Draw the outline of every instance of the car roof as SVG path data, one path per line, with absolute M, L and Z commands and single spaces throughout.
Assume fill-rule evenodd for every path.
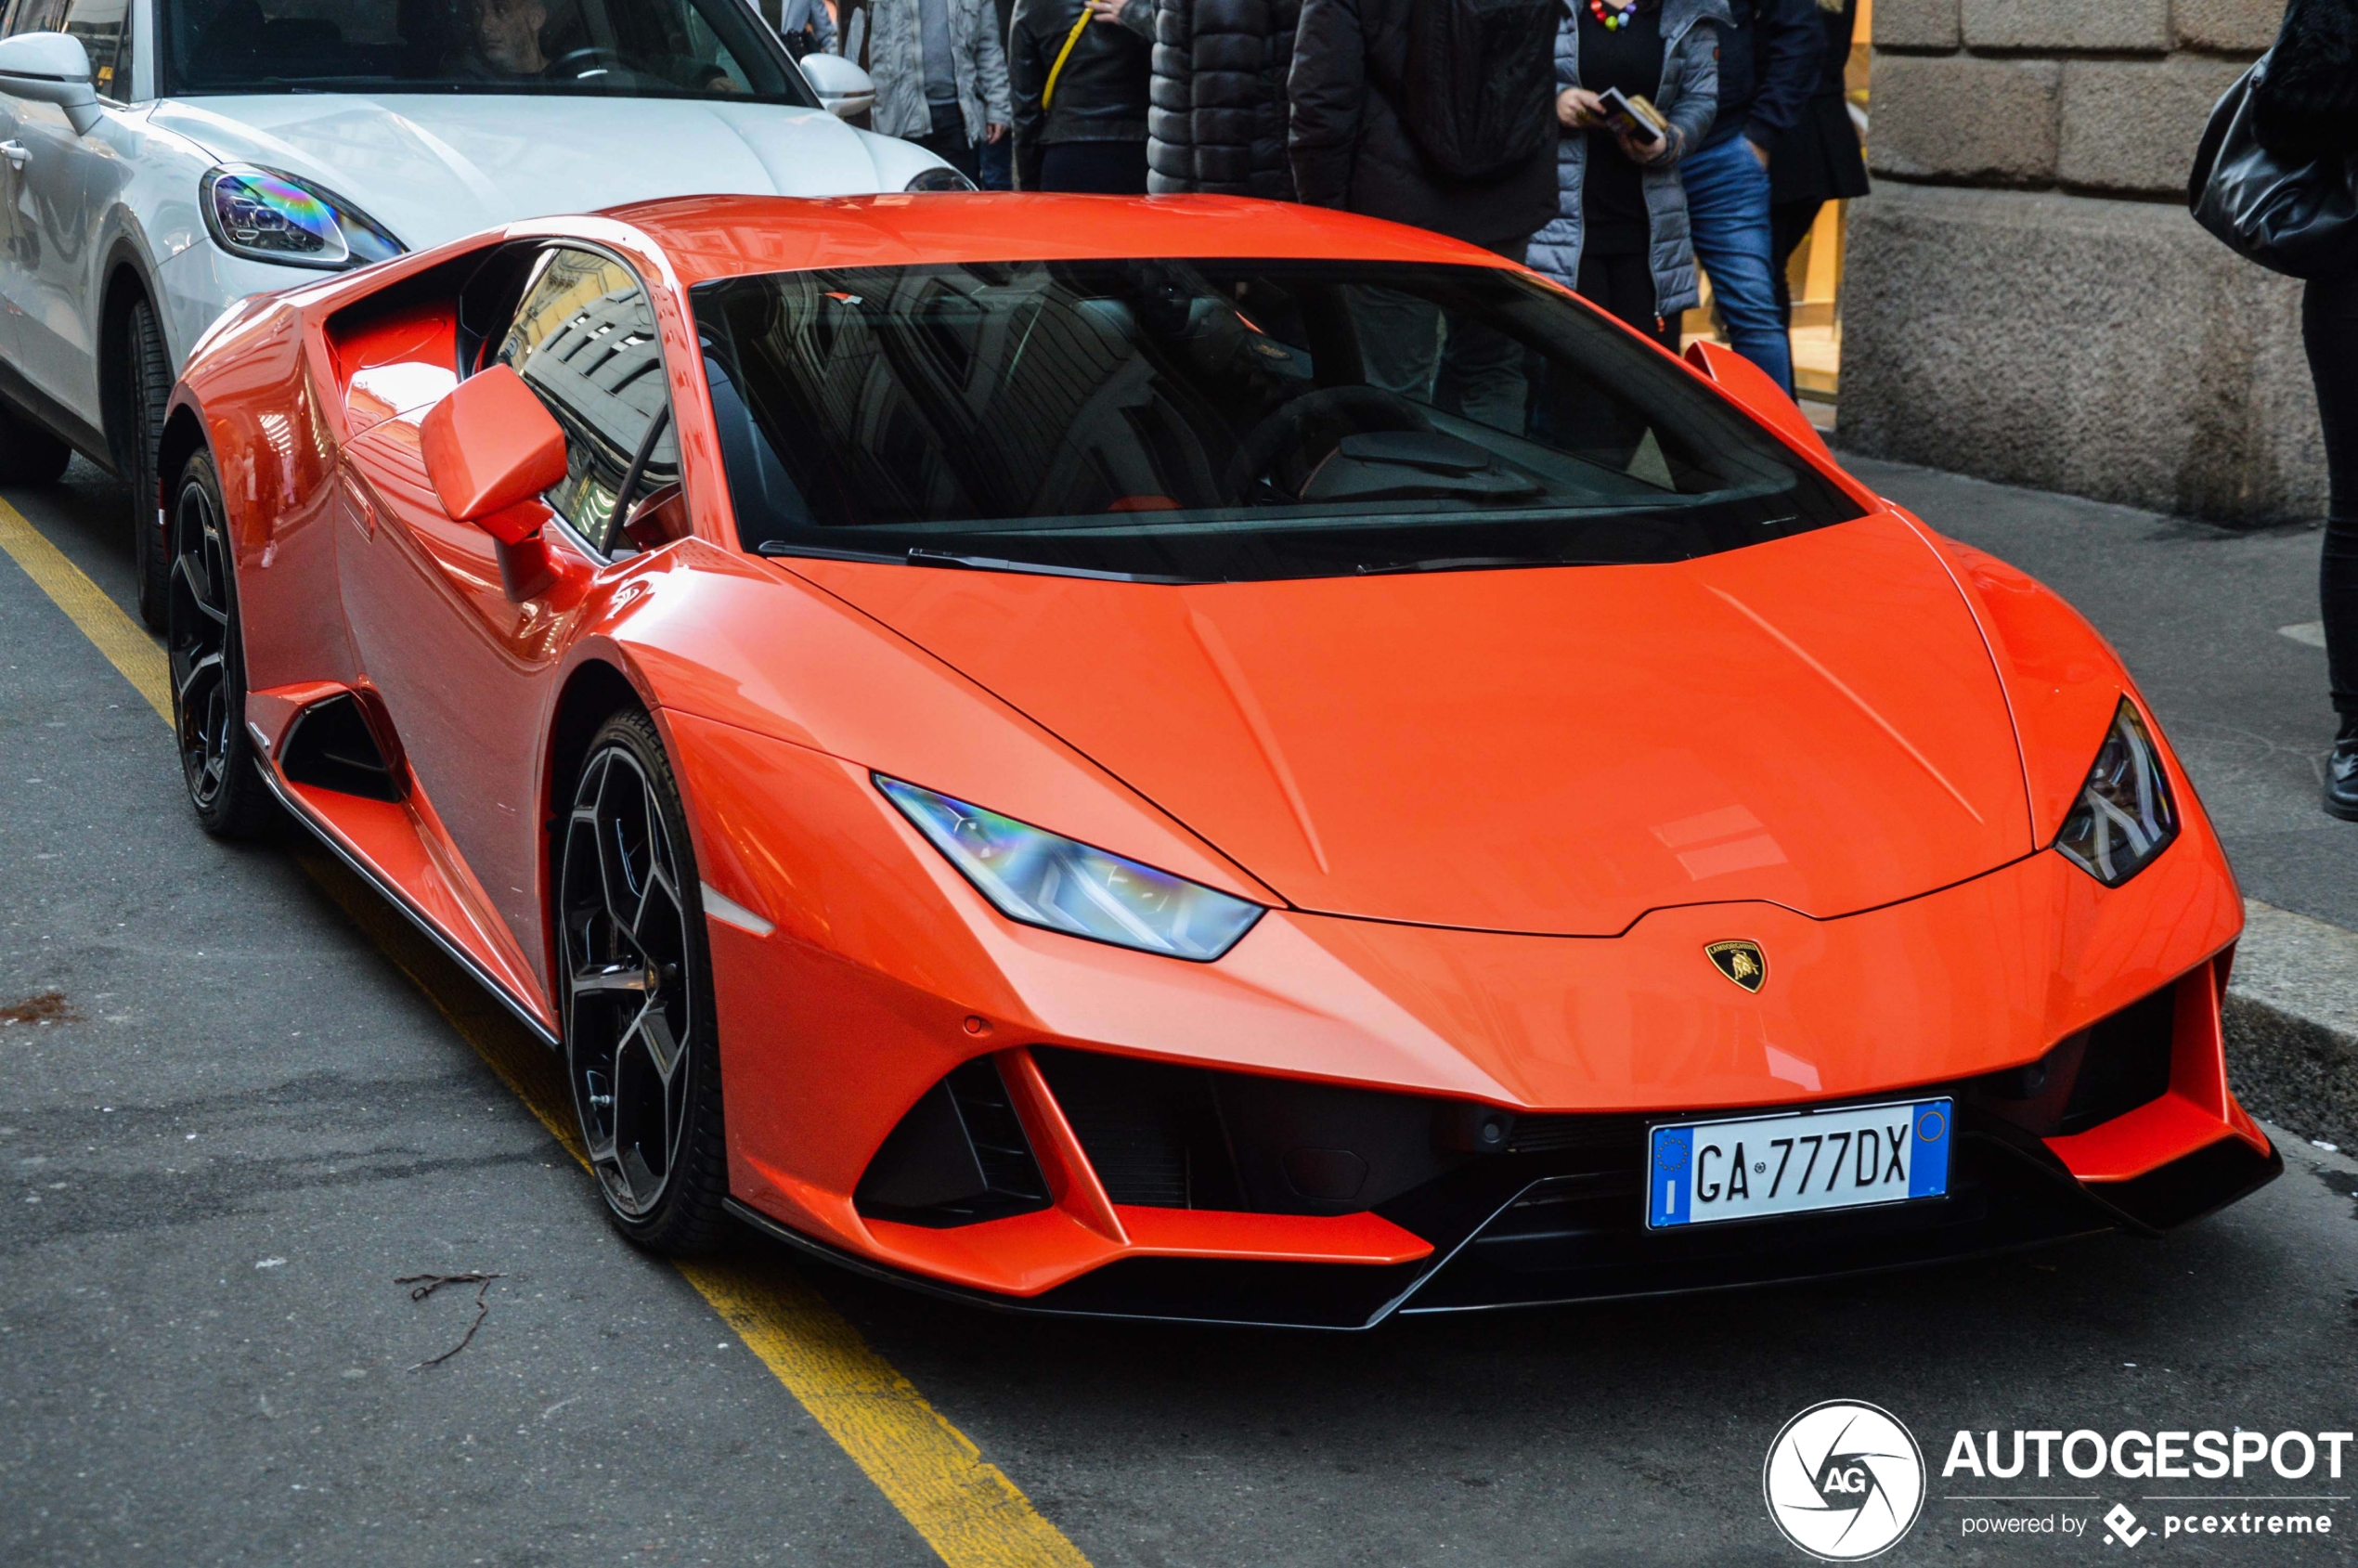
M 1213 196 L 1122 197 L 944 192 L 831 199 L 716 196 L 670 199 L 614 208 L 604 215 L 628 224 L 661 246 L 684 285 L 737 276 L 823 267 L 897 266 L 959 261 L 1019 261 L 1163 256 L 1351 259 L 1499 266 L 1503 258 L 1475 246 L 1390 222 L 1289 203 Z

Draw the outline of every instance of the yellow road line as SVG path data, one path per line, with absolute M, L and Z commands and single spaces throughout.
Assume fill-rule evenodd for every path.
M 91 580 L 5 500 L 0 500 L 0 545 L 169 725 L 173 719 L 168 660 L 147 632 L 114 604 Z
M 776 1259 L 747 1249 L 745 1257 L 678 1263 L 675 1266 L 952 1568 L 1089 1568 L 1086 1559 L 971 1442 L 940 1414 L 813 1289 Z M 555 1056 L 524 1032 L 477 984 L 462 975 L 374 891 L 328 853 L 307 845 L 296 853 L 306 873 L 424 993 L 460 1035 L 577 1161 L 584 1160 Z M 169 723 L 171 708 L 167 658 L 152 639 L 4 499 L 0 501 L 0 546 Z

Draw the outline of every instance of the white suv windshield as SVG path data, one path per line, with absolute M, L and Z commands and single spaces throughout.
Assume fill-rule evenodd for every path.
M 813 106 L 806 89 L 758 21 L 736 0 L 167 0 L 164 12 L 166 93 L 183 95 L 292 91 L 547 93 L 756 100 Z

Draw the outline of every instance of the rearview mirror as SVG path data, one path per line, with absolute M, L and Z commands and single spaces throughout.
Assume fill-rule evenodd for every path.
M 86 135 L 103 118 L 93 85 L 89 59 L 81 40 L 62 32 L 36 31 L 0 39 L 0 92 L 23 99 L 52 104 L 61 108 L 76 135 Z
M 1688 363 L 1749 412 L 1791 441 L 1832 464 L 1833 458 L 1823 438 L 1791 397 L 1761 369 L 1732 349 L 1707 340 L 1699 340 L 1687 347 L 1684 356 Z
M 458 384 L 426 416 L 421 427 L 421 453 L 430 481 L 445 512 L 455 520 L 476 523 L 503 545 L 515 546 L 538 535 L 544 516 L 536 498 L 566 477 L 565 433 L 512 368 L 499 363 Z
M 847 121 L 872 110 L 875 90 L 870 74 L 852 61 L 837 56 L 816 52 L 805 56 L 797 62 L 804 76 L 829 112 Z

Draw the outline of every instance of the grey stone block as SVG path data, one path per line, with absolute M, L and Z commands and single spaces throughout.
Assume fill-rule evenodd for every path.
M 2183 191 L 2200 136 L 2217 99 L 2246 68 L 2238 61 L 2183 55 L 2163 61 L 2072 60 L 2064 68 L 2062 125 L 2056 177 L 2066 185 L 2100 189 L 2159 193 Z
M 1879 0 L 1872 16 L 1873 43 L 1877 49 L 1955 50 L 1961 45 L 1960 0 Z
M 1885 183 L 1851 208 L 1845 286 L 1840 442 L 1849 449 L 1979 476 L 2230 523 L 2253 524 L 2321 517 L 2326 498 L 2322 439 L 2299 330 L 2300 285 L 2243 262 L 2195 227 L 2182 206 L 2017 191 L 1967 190 Z
M 1962 23 L 1965 45 L 1977 50 L 2108 51 L 2167 51 L 2170 45 L 2170 0 L 1963 0 Z M 1883 20 L 1878 6 L 1875 25 L 1879 31 Z
M 2322 1137 L 2358 1149 L 2358 933 L 2254 901 L 2246 901 L 2247 920 L 2223 1011 L 2232 1086 L 2247 1108 L 2310 1137 Z
M 1905 178 L 2009 184 L 2043 184 L 2053 180 L 2058 149 L 2062 67 L 2057 62 L 1978 59 L 1968 57 L 1880 57 L 1874 68 L 1874 134 L 1869 140 L 1872 169 Z
M 2172 29 L 2176 45 L 2182 48 L 2255 55 L 2269 48 L 2274 41 L 2286 7 L 2283 0 L 2172 0 Z M 1877 30 L 1883 25 L 1880 8 L 1874 18 Z

